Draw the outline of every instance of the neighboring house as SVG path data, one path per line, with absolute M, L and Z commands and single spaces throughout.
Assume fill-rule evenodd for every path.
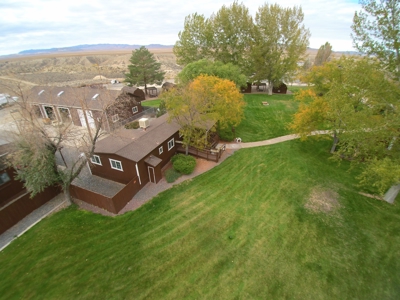
M 11 149 L 10 144 L 2 143 L 0 146 L 0 234 L 10 228 L 36 209 L 47 202 L 60 193 L 60 188 L 54 187 L 47 188 L 42 192 L 30 199 L 30 195 L 24 187 L 22 182 L 14 179 L 16 171 L 12 168 L 7 166 L 5 163 L 5 159 Z
M 144 100 L 144 92 L 138 89 L 126 87 L 119 91 L 108 90 L 100 87 L 61 87 L 35 86 L 31 90 L 26 99 L 31 104 L 35 107 L 38 117 L 42 117 L 45 121 L 55 124 L 72 121 L 73 125 L 95 128 L 105 112 L 106 117 L 102 123 L 102 130 L 111 131 L 117 127 L 120 120 L 126 119 L 142 112 L 141 100 Z
M 179 139 L 179 125 L 173 122 L 167 122 L 168 114 L 158 118 L 140 119 L 141 129 L 128 129 L 122 128 L 105 138 L 97 142 L 94 155 L 91 159 L 90 173 L 74 181 L 71 190 L 71 195 L 78 199 L 102 208 L 114 213 L 118 213 L 131 199 L 139 191 L 149 182 L 158 183 L 162 177 L 162 169 L 176 152 L 176 144 Z

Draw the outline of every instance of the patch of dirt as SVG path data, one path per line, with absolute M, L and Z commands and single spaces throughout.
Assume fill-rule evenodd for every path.
M 338 193 L 330 189 L 320 187 L 316 187 L 312 190 L 306 205 L 305 203 L 305 208 L 315 213 L 332 213 L 341 207 L 339 200 L 338 202 L 339 197 Z
M 19 81 L 22 85 L 22 89 L 30 89 L 32 85 L 68 86 L 76 86 L 95 83 L 100 80 L 105 81 L 102 83 L 109 83 L 111 79 L 123 80 L 128 70 L 132 50 L 127 51 L 106 51 L 54 54 L 27 56 L 12 58 L 0 59 L 0 93 L 6 93 L 13 94 L 12 90 L 16 88 Z M 165 73 L 165 80 L 167 81 L 175 78 L 182 68 L 176 64 L 176 58 L 171 49 L 148 49 L 153 53 L 156 60 L 161 63 L 161 68 Z M 6 89 L 7 85 L 11 88 Z

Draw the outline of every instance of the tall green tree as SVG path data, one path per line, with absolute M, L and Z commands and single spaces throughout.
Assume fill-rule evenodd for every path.
M 392 73 L 400 80 L 400 2 L 397 0 L 361 0 L 360 3 L 362 7 L 361 11 L 355 13 L 352 28 L 353 32 L 352 36 L 355 47 L 360 51 L 369 55 L 376 56 L 384 65 Z
M 233 81 L 239 88 L 246 85 L 247 77 L 243 74 L 238 66 L 231 63 L 225 64 L 219 61 L 214 61 L 203 59 L 195 62 L 190 63 L 184 67 L 182 71 L 178 75 L 179 83 L 186 85 L 200 75 L 210 75 L 218 77 L 222 79 L 227 79 Z
M 332 47 L 329 42 L 326 42 L 325 44 L 320 47 L 315 58 L 314 63 L 315 66 L 319 66 L 330 60 L 330 58 L 332 51 Z
M 333 138 L 332 153 L 337 159 L 347 158 L 354 162 L 360 162 L 364 168 L 364 172 L 360 178 L 362 182 L 367 183 L 380 189 L 381 192 L 400 181 L 398 169 L 400 165 L 400 119 L 399 110 L 400 88 L 398 83 L 390 78 L 385 70 L 381 69 L 379 61 L 367 58 L 359 59 L 348 57 L 342 57 L 341 59 L 329 62 L 321 66 L 313 68 L 308 77 L 310 89 L 301 92 L 297 97 L 302 102 L 290 126 L 292 130 L 305 138 L 314 130 L 327 129 L 331 131 Z M 386 167 L 384 171 L 379 169 L 379 162 L 383 162 L 380 167 Z M 390 163 L 391 161 L 391 169 L 386 168 Z
M 205 58 L 211 58 L 211 41 L 213 37 L 212 27 L 209 20 L 202 15 L 195 13 L 185 17 L 184 23 L 184 29 L 178 33 L 178 40 L 174 46 L 173 51 L 177 58 L 177 63 L 184 66 L 185 65 L 199 60 Z
M 206 145 L 207 135 L 214 124 L 217 123 L 223 128 L 229 125 L 238 125 L 243 117 L 243 108 L 245 104 L 243 100 L 243 96 L 233 82 L 229 80 L 219 78 L 214 76 L 201 75 L 185 86 L 180 86 L 169 91 L 162 93 L 161 98 L 165 102 L 170 119 L 178 123 L 181 127 L 180 132 L 183 136 L 183 143 L 185 146 L 187 155 L 190 144 L 202 148 Z
M 158 63 L 154 57 L 154 55 L 145 47 L 143 46 L 138 49 L 132 51 L 132 55 L 130 59 L 130 65 L 128 66 L 129 72 L 125 74 L 125 81 L 133 85 L 144 85 L 146 96 L 148 93 L 147 88 L 147 84 L 150 84 L 163 81 L 165 73 L 161 71 L 161 63 Z
M 302 24 L 304 17 L 301 7 L 284 8 L 276 4 L 265 4 L 258 9 L 255 19 L 255 38 L 252 47 L 253 70 L 254 74 L 253 79 L 259 81 L 264 80 L 268 80 L 269 84 L 269 93 L 272 94 L 272 86 L 279 84 L 294 73 L 298 66 L 298 61 L 302 58 L 306 51 L 310 34 L 309 30 Z
M 254 25 L 252 18 L 247 7 L 235 1 L 229 6 L 224 6 L 215 14 L 210 17 L 210 22 L 213 30 L 212 49 L 213 58 L 224 63 L 231 63 L 240 67 L 243 73 L 249 75 L 250 70 L 249 69 L 250 45 L 253 39 Z

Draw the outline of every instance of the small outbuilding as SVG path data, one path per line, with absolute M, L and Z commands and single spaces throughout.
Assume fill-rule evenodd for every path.
M 283 83 L 280 84 L 280 85 L 276 87 L 274 86 L 272 90 L 273 93 L 278 94 L 286 94 L 287 92 L 287 85 Z

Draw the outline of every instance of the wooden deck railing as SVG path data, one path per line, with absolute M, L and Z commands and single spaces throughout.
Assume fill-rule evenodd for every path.
M 217 149 L 208 150 L 195 148 L 190 146 L 188 150 L 189 154 L 194 155 L 194 156 L 206 159 L 206 160 L 218 162 L 221 157 L 222 154 L 225 149 L 225 145 L 223 145 L 223 146 Z M 176 144 L 177 148 L 177 152 L 182 153 L 186 153 L 186 149 L 184 145 L 180 144 Z

